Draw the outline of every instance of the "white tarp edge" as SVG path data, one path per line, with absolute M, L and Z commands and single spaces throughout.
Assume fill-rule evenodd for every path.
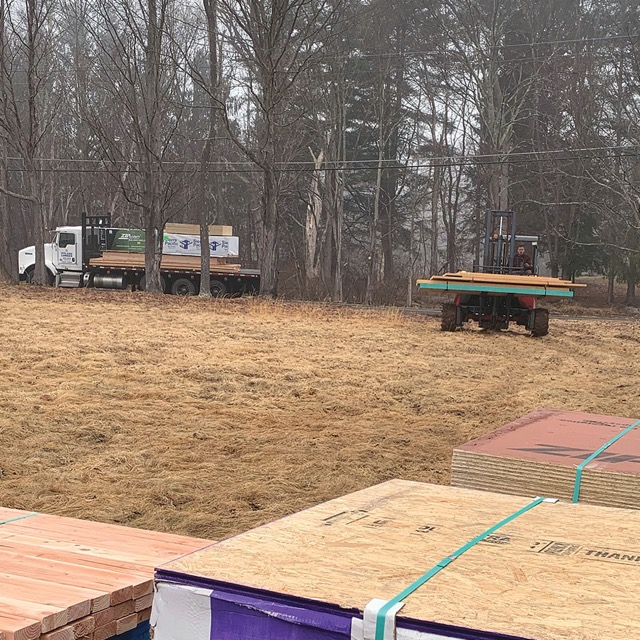
M 154 640 L 210 640 L 211 618 L 211 609 L 210 602 L 211 590 L 187 585 L 157 581 L 156 585 L 150 624 L 154 632 Z

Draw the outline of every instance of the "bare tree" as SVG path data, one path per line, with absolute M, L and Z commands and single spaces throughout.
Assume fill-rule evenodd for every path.
M 167 36 L 174 25 L 175 3 L 171 0 L 148 0 L 135 6 L 125 0 L 101 0 L 98 6 L 98 21 L 92 27 L 92 35 L 100 53 L 99 78 L 95 81 L 99 86 L 98 96 L 89 106 L 87 115 L 92 129 L 99 139 L 101 151 L 106 161 L 105 165 L 118 182 L 127 201 L 139 208 L 145 231 L 145 273 L 144 290 L 151 292 L 161 292 L 165 288 L 160 273 L 164 225 L 183 205 L 180 198 L 188 181 L 184 161 L 181 157 L 177 133 L 184 116 L 184 103 L 181 96 L 184 81 L 173 62 L 176 53 L 170 50 L 172 39 Z M 104 119 L 105 102 L 121 112 L 115 121 Z
M 52 87 L 55 80 L 55 25 L 51 18 L 53 3 L 48 0 L 25 0 L 24 8 L 14 7 L 5 0 L 0 0 L 0 133 L 4 140 L 4 144 L 20 158 L 24 174 L 24 188 L 20 193 L 7 188 L 6 164 L 2 167 L 4 176 L 0 182 L 0 191 L 6 196 L 12 196 L 27 203 L 33 227 L 36 263 L 34 273 L 29 275 L 36 284 L 52 283 L 52 278 L 45 265 L 44 245 L 47 222 L 43 200 L 43 186 L 41 153 L 46 147 L 46 139 L 57 111 Z M 4 203 L 3 226 L 9 233 L 6 197 Z
M 285 146 L 282 133 L 287 128 L 293 91 L 304 72 L 320 55 L 320 39 L 328 40 L 337 14 L 337 5 L 324 0 L 273 0 L 266 2 L 259 0 L 220 0 L 236 50 L 248 70 L 246 82 L 257 110 L 257 135 L 256 146 L 240 140 L 228 125 L 229 131 L 247 156 L 260 168 L 262 175 L 262 209 L 259 222 L 260 242 L 261 296 L 277 296 L 280 216 L 278 206 L 282 184 L 282 164 L 286 157 Z

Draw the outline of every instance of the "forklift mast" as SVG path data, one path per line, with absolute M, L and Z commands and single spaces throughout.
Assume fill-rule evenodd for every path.
M 481 265 L 477 266 L 474 270 L 482 273 L 499 274 L 513 274 L 519 270 L 513 268 L 517 244 L 526 241 L 532 245 L 532 252 L 533 272 L 537 273 L 538 236 L 520 236 L 516 234 L 517 220 L 516 212 L 510 211 L 494 211 L 488 210 L 486 216 L 483 261 Z
M 487 211 L 484 245 L 483 261 L 480 271 L 484 273 L 507 274 L 512 270 L 516 243 L 516 214 L 511 211 L 491 211 Z

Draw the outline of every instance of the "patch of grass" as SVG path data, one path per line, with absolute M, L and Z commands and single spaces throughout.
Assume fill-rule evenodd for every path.
M 447 484 L 453 447 L 542 406 L 640 417 L 640 397 L 632 392 L 639 373 L 640 325 L 628 323 L 552 319 L 550 336 L 534 340 L 519 330 L 497 333 L 469 329 L 453 334 L 440 332 L 437 318 L 402 316 L 397 312 L 252 300 L 213 300 L 91 290 L 59 290 L 24 287 L 0 287 L 3 303 L 0 362 L 0 505 L 220 539 L 316 503 L 395 477 Z

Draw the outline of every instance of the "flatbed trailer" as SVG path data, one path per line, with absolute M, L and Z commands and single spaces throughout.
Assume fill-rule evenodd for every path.
M 82 226 L 65 226 L 56 228 L 53 242 L 45 244 L 45 260 L 50 284 L 64 288 L 92 287 L 99 288 L 144 290 L 146 286 L 144 245 L 144 232 L 137 230 L 118 229 L 110 226 L 108 216 L 86 216 Z M 237 256 L 237 237 L 214 239 L 210 268 L 210 291 L 213 296 L 237 296 L 260 293 L 260 271 L 255 269 L 245 269 L 230 260 Z M 193 295 L 199 291 L 201 274 L 201 255 L 181 255 L 177 252 L 162 255 L 160 266 L 161 283 L 163 292 L 178 295 Z M 27 247 L 19 252 L 19 271 L 21 280 L 31 281 L 35 266 L 35 247 Z M 185 244 L 200 240 L 194 236 L 179 236 Z M 135 234 L 137 239 L 129 241 Z

